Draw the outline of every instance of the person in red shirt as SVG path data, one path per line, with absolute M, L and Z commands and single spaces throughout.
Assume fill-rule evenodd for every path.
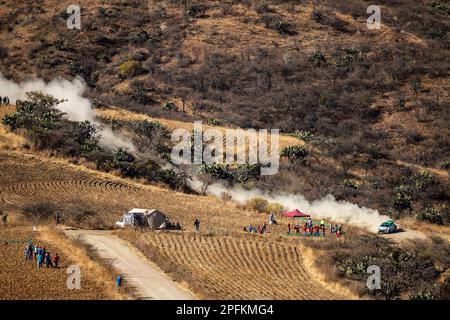
M 56 268 L 58 267 L 58 263 L 60 259 L 60 258 L 56 252 L 52 259 L 52 261 L 55 269 Z
M 319 226 L 315 226 L 314 230 L 315 228 L 315 236 L 318 236 L 319 234 Z

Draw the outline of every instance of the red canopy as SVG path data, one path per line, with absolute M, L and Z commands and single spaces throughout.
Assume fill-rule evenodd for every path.
M 282 213 L 283 216 L 288 217 L 310 217 L 310 215 L 301 212 L 297 209 L 296 209 L 292 211 L 286 211 Z

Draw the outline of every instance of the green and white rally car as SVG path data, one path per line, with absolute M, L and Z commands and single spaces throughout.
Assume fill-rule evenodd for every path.
M 397 226 L 394 222 L 393 220 L 389 220 L 384 222 L 378 227 L 378 232 L 381 233 L 393 233 L 397 231 Z

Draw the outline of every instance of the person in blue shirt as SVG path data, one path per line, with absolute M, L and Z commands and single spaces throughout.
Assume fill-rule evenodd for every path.
M 123 281 L 122 275 L 118 275 L 116 279 L 116 289 L 120 289 L 120 288 L 122 284 L 122 279 Z

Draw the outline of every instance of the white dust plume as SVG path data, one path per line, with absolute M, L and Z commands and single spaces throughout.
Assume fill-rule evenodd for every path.
M 86 87 L 84 80 L 78 77 L 71 81 L 63 79 L 56 79 L 47 83 L 40 79 L 33 79 L 19 83 L 14 82 L 6 79 L 0 73 L 0 96 L 8 96 L 11 104 L 15 104 L 16 100 L 26 100 L 26 93 L 32 91 L 39 91 L 53 96 L 58 99 L 63 99 L 67 100 L 56 107 L 66 113 L 69 119 L 75 121 L 83 121 L 87 120 L 102 129 L 100 142 L 104 145 L 111 148 L 123 147 L 127 148 L 131 151 L 136 151 L 133 143 L 125 138 L 120 136 L 115 133 L 108 127 L 104 126 L 97 120 L 89 99 L 83 97 Z

